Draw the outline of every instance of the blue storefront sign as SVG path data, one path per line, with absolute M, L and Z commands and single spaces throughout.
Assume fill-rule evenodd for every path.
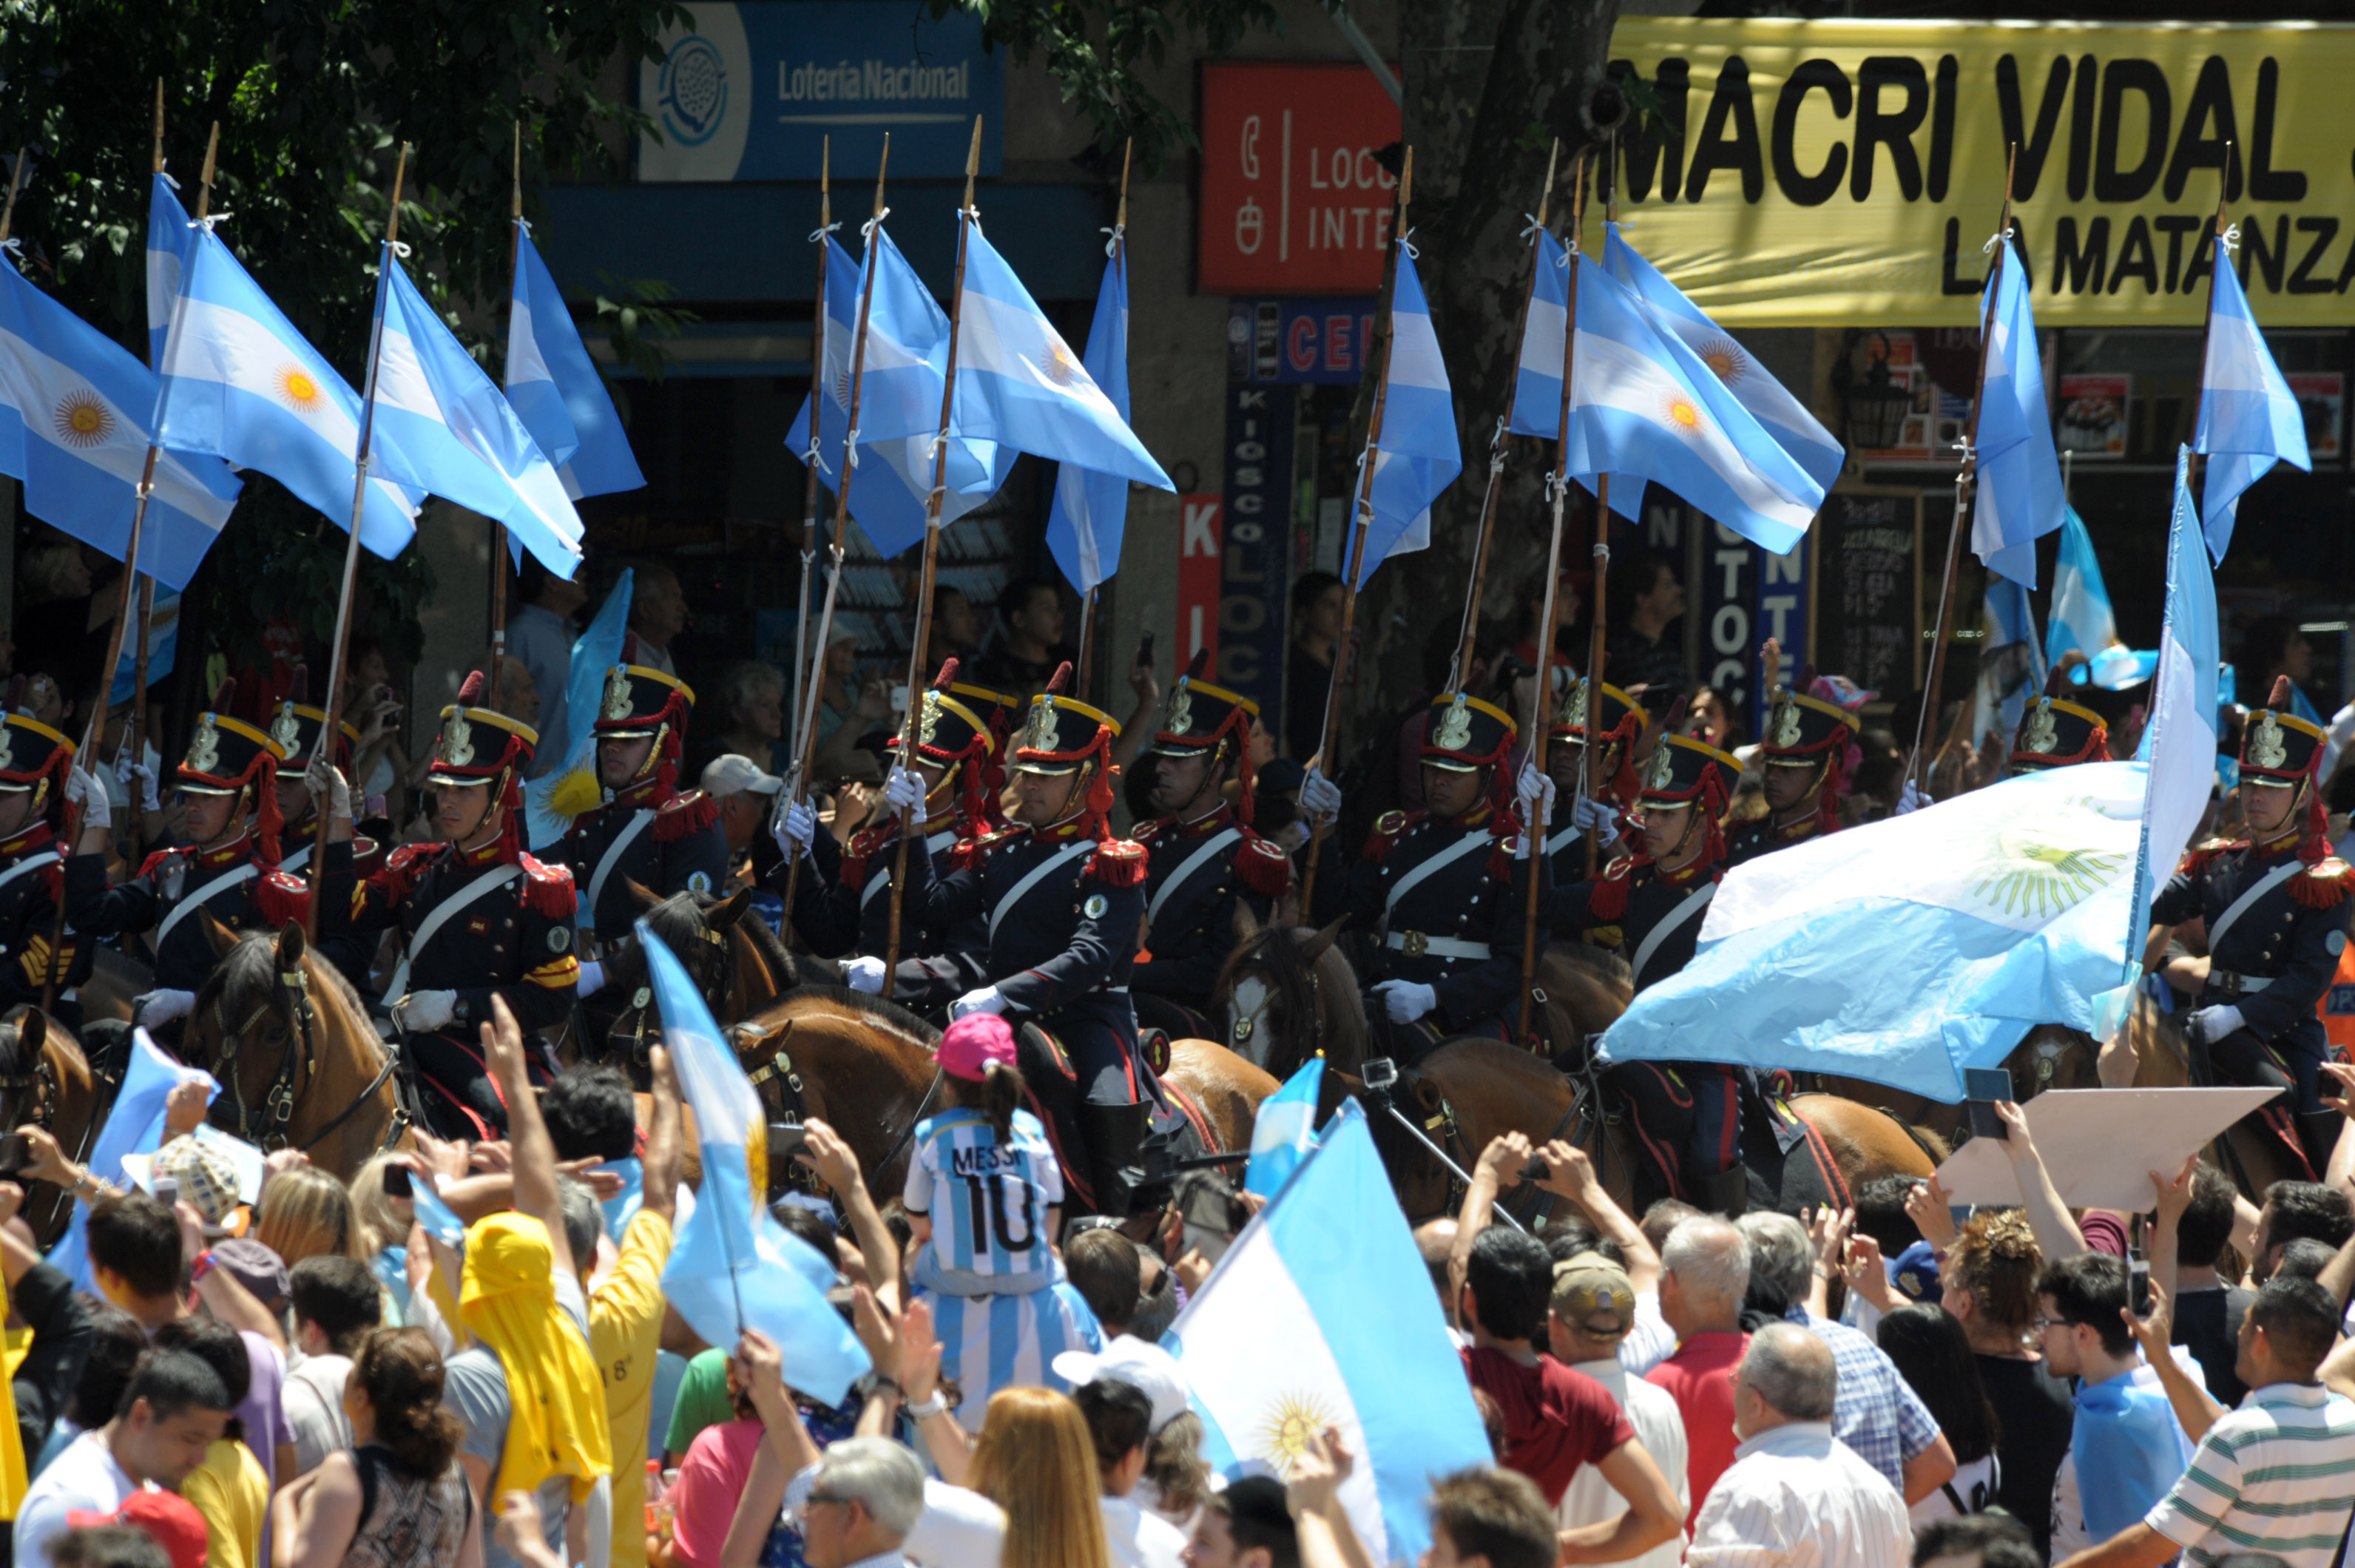
M 639 140 L 636 176 L 643 181 L 816 180 L 824 144 L 831 138 L 833 175 L 842 183 L 873 179 L 888 132 L 893 178 L 949 177 L 964 174 L 975 114 L 984 117 L 980 174 L 994 177 L 1002 168 L 1004 56 L 984 49 L 980 19 L 962 10 L 934 21 L 921 5 L 839 0 L 744 0 L 687 5 L 692 26 L 672 27 L 661 38 L 664 59 L 639 67 L 638 102 L 654 124 Z M 837 186 L 838 211 L 865 208 Z
M 1364 379 L 1369 356 L 1380 351 L 1374 337 L 1376 298 L 1370 295 L 1240 298 L 1231 300 L 1229 380 L 1266 384 L 1357 384 Z

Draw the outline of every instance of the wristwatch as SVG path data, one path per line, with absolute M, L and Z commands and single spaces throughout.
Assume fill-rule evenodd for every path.
M 931 1396 L 921 1402 L 903 1403 L 905 1413 L 915 1420 L 922 1421 L 945 1413 L 950 1407 L 943 1392 L 937 1387 Z

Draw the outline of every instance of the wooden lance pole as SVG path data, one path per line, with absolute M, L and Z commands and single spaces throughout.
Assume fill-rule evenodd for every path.
M 508 555 L 507 532 L 501 519 L 491 519 L 490 546 L 491 606 L 490 667 L 488 673 L 488 702 L 494 711 L 500 709 L 506 635 Z M 511 330 L 515 289 L 519 265 L 520 240 L 523 233 L 520 170 L 522 145 L 520 121 L 514 123 L 514 147 L 511 183 L 509 311 Z M 321 754 L 332 756 L 331 731 L 323 729 L 320 741 Z
M 1073 690 L 1082 700 L 1092 700 L 1090 683 L 1092 667 L 1099 586 L 1091 584 L 1082 595 L 1081 630 Z M 1122 299 L 1125 300 L 1124 257 L 1124 236 L 1133 137 L 1125 144 L 1117 216 L 1109 249 L 1112 266 L 1124 276 Z M 1124 337 L 1125 322 L 1120 323 Z
M 805 517 L 800 532 L 800 575 L 796 608 L 796 635 L 788 741 L 798 758 L 798 725 L 809 669 L 809 601 L 822 505 L 820 427 L 823 400 L 829 396 L 827 364 L 827 284 L 830 250 L 827 241 L 835 226 L 830 213 L 830 135 L 822 140 L 820 224 L 812 238 L 816 247 L 816 271 L 811 361 L 814 368 L 811 393 L 809 441 L 805 454 Z

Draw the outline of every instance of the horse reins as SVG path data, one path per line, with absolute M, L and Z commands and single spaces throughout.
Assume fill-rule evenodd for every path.
M 237 1136 L 263 1147 L 297 1147 L 305 1153 L 353 1118 L 382 1088 L 397 1069 L 399 1058 L 389 1051 L 373 1081 L 339 1113 L 298 1147 L 288 1136 L 295 1104 L 298 1072 L 306 1085 L 317 1080 L 314 1010 L 306 970 L 279 971 L 280 991 L 292 993 L 287 1044 L 264 1094 L 261 1115 L 245 1100 L 237 1067 L 245 1034 L 272 1010 L 274 997 L 262 999 L 235 1029 L 228 1028 L 224 1005 L 226 986 L 213 998 L 212 1012 L 222 1035 L 211 1066 L 215 1077 L 226 1083 L 235 1111 Z M 378 1152 L 397 1142 L 410 1117 L 406 1108 L 397 1104 L 378 1145 Z

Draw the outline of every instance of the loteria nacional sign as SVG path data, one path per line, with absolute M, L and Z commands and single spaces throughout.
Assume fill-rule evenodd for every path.
M 2267 327 L 2355 323 L 2355 27 L 2318 25 L 1987 25 L 1626 17 L 1614 33 L 1614 66 L 1649 83 L 1661 112 L 1620 134 L 1614 163 L 1621 224 L 1630 240 L 1712 316 L 1732 325 L 1844 325 L 1875 319 L 1955 325 L 1971 323 L 2002 197 L 2008 149 L 2017 146 L 2013 219 L 2030 260 L 2040 324 L 2199 325 L 2220 194 L 2240 242 L 2232 259 Z M 1604 217 L 1593 203 L 1586 241 L 1599 246 Z

